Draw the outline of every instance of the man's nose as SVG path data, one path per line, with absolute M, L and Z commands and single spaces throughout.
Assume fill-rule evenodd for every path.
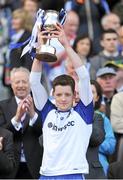
M 65 101 L 66 99 L 65 95 L 62 95 L 62 100 Z
M 18 84 L 18 86 L 23 86 L 23 83 L 20 81 Z

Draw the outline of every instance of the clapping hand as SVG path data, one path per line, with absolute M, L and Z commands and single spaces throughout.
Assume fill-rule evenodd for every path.
M 27 111 L 30 116 L 30 118 L 33 118 L 35 113 L 33 100 L 31 96 L 32 95 L 28 95 L 25 99 L 24 104 L 24 108 L 26 108 L 26 113 Z
M 33 117 L 35 113 L 33 101 L 31 96 L 29 95 L 19 103 L 18 106 L 16 113 L 15 118 L 17 122 L 21 121 L 22 116 L 26 113 L 28 113 L 30 116 L 30 118 L 34 118 Z

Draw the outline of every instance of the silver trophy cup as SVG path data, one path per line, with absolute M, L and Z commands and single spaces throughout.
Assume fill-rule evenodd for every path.
M 61 19 L 61 21 L 59 17 L 60 13 L 56 11 L 52 10 L 47 10 L 46 12 L 45 10 L 44 16 L 42 21 L 43 21 L 42 29 L 45 30 L 52 31 L 56 29 L 55 25 L 56 25 L 57 22 L 61 23 L 62 25 L 65 19 L 65 14 L 63 14 Z M 50 38 L 45 44 L 40 47 L 42 48 L 37 49 L 36 56 L 37 59 L 41 61 L 49 62 L 53 62 L 57 61 L 56 51 L 55 47 L 51 46 L 50 42 Z M 48 36 L 50 33 L 49 31 L 49 33 Z

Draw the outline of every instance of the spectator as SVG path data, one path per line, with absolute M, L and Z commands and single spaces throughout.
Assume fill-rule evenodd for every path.
M 87 33 L 89 37 L 92 41 L 93 50 L 94 54 L 96 54 L 101 50 L 100 43 L 99 44 L 100 38 L 99 38 L 101 35 L 102 29 L 100 21 L 105 12 L 104 7 L 103 9 L 102 5 L 99 0 L 91 0 L 81 1 L 79 4 L 79 0 L 77 3 L 77 0 L 72 0 L 72 10 L 74 10 L 78 13 L 80 20 L 80 24 L 78 33 L 80 34 L 84 34 Z
M 37 179 L 39 176 L 39 169 L 41 164 L 42 156 L 42 150 L 39 144 L 39 136 L 41 135 L 42 129 L 38 115 L 35 111 L 33 103 L 33 101 L 30 95 L 29 72 L 26 68 L 20 67 L 21 68 L 16 68 L 11 71 L 11 85 L 14 95 L 11 99 L 8 99 L 0 102 L 0 125 L 5 127 L 12 132 L 13 132 L 14 140 L 14 148 L 16 165 L 17 165 L 15 169 L 13 170 L 13 174 L 14 178 L 25 179 L 33 179 L 31 178 Z M 36 131 L 37 133 L 34 132 Z
M 123 134 L 123 113 L 122 106 L 123 108 L 122 104 L 123 106 L 123 101 L 122 96 L 123 98 L 123 92 L 119 92 L 121 93 L 117 93 L 116 96 L 115 94 L 112 100 L 111 107 L 111 123 L 115 133 L 122 134 Z
M 28 12 L 31 17 L 32 21 L 33 19 L 35 23 L 35 18 L 37 11 L 40 6 L 39 0 L 23 0 L 22 3 L 22 8 L 27 12 Z
M 123 24 L 123 10 L 122 12 L 123 6 L 123 0 L 119 0 L 119 3 L 118 1 L 114 7 L 113 6 L 112 12 L 116 14 L 118 17 L 119 15 L 119 18 L 121 22 L 122 26 Z
M 31 36 L 31 32 L 33 23 L 30 18 L 28 13 L 22 9 L 18 9 L 14 11 L 13 12 L 12 23 L 12 27 L 15 31 L 15 33 L 12 37 L 12 43 L 21 43 L 25 41 Z M 22 66 L 27 68 L 27 69 L 31 70 L 32 61 L 31 60 L 31 56 L 28 54 L 27 54 L 21 58 L 21 55 L 23 47 L 16 49 L 12 49 L 8 58 L 9 59 L 10 57 L 10 68 L 18 67 Z
M 111 123 L 117 138 L 117 146 L 116 150 L 115 157 L 117 161 L 122 161 L 123 159 L 123 150 L 122 152 L 123 146 L 123 117 L 122 108 L 123 102 L 122 98 L 123 96 L 123 92 L 119 92 L 121 93 L 117 93 L 113 98 L 111 105 Z M 122 163 L 119 163 L 119 165 L 117 165 L 122 167 L 122 165 L 121 165 Z M 121 177 L 121 174 L 120 175 Z
M 40 171 L 41 176 L 40 179 L 50 178 L 53 179 L 61 179 L 59 178 L 68 179 L 83 179 L 83 174 L 88 173 L 88 164 L 86 158 L 86 153 L 90 137 L 92 130 L 93 108 L 92 99 L 92 92 L 90 88 L 90 80 L 89 75 L 87 71 L 79 57 L 73 50 L 70 46 L 66 36 L 63 29 L 60 24 L 55 26 L 57 30 L 52 32 L 55 35 L 51 35 L 51 37 L 59 38 L 59 40 L 64 47 L 75 68 L 80 80 L 80 101 L 74 108 L 73 105 L 75 89 L 75 84 L 74 79 L 67 75 L 62 75 L 55 78 L 53 82 L 53 95 L 55 99 L 55 105 L 49 101 L 45 90 L 40 83 L 41 64 L 36 58 L 33 62 L 31 77 L 31 84 L 32 92 L 34 96 L 34 100 L 37 108 L 40 112 L 42 118 L 43 128 L 43 137 L 44 151 L 42 165 Z M 42 31 L 39 37 L 45 37 Z M 86 92 L 84 90 L 86 85 Z M 70 153 L 72 148 L 72 154 Z
M 100 112 L 99 107 L 100 109 L 101 104 L 102 94 L 101 87 L 98 82 L 97 82 L 93 80 L 94 81 L 91 81 L 92 90 L 94 98 L 95 106 L 96 113 L 99 113 L 102 117 L 104 123 L 105 137 L 104 141 L 100 144 L 99 149 L 99 157 L 100 163 L 102 164 L 106 177 L 107 175 L 107 173 L 109 164 L 108 157 L 114 153 L 115 149 L 116 141 L 113 131 L 111 124 L 109 120 L 105 114 Z
M 1 7 L 2 5 L 1 1 L 0 4 L 0 100 L 1 100 L 5 99 L 9 97 L 9 93 L 8 89 L 4 86 L 3 81 L 4 71 L 5 55 L 6 52 L 8 47 L 9 35 L 8 21 L 5 15 L 5 11 L 8 14 L 6 10 L 6 9 Z M 4 3 L 6 2 L 3 2 L 4 6 L 5 5 Z M 7 16 L 10 16 L 10 12 L 9 15 Z
M 0 179 L 6 179 L 6 178 L 8 179 L 13 178 L 12 174 L 12 170 L 13 171 L 15 167 L 14 154 L 13 140 L 13 136 L 11 132 L 1 127 L 0 128 Z
M 104 15 L 101 20 L 102 27 L 104 30 L 113 29 L 117 32 L 120 27 L 120 19 L 117 14 L 113 13 L 109 13 L 109 14 Z
M 114 30 L 110 29 L 109 30 L 105 30 L 102 34 L 101 42 L 100 42 L 103 48 L 103 49 L 99 54 L 95 56 L 90 59 L 91 67 L 90 69 L 91 79 L 95 79 L 96 77 L 96 73 L 98 69 L 104 67 L 105 63 L 108 61 L 112 61 L 112 60 L 116 61 L 116 62 L 120 60 L 123 61 L 123 57 L 120 54 L 117 48 L 118 46 L 118 35 Z
M 123 100 L 122 101 L 123 92 L 119 92 L 121 93 L 117 93 L 113 98 L 111 105 L 111 120 L 112 126 L 114 130 L 114 132 L 118 133 L 119 134 L 123 134 L 123 122 L 122 118 L 123 118 L 122 106 Z
M 95 112 L 94 115 L 93 128 L 92 133 L 89 144 L 87 152 L 87 158 L 89 165 L 89 174 L 87 174 L 85 175 L 85 179 L 105 179 L 106 177 L 104 173 L 103 168 L 99 160 L 99 145 L 104 141 L 105 137 L 104 124 L 102 116 L 98 113 Z
M 11 39 L 11 43 L 9 44 L 14 45 L 14 46 L 24 42 L 25 41 L 29 38 L 31 34 L 32 22 L 30 21 L 30 17 L 29 17 L 27 12 L 22 9 L 15 9 L 17 10 L 13 11 L 12 18 L 12 29 L 16 32 L 12 35 Z M 31 68 L 32 63 L 31 56 L 28 54 L 27 54 L 21 58 L 21 54 L 24 47 L 24 46 L 16 48 L 10 50 L 10 47 L 6 53 L 5 63 L 4 68 L 4 74 L 3 79 L 4 85 L 8 87 L 9 89 L 9 97 L 11 97 L 12 93 L 11 94 L 10 79 L 10 70 L 15 67 L 19 67 L 21 66 L 25 67 L 30 70 Z
M 106 115 L 110 120 L 110 108 L 111 102 L 113 97 L 116 92 L 116 71 L 115 73 L 114 69 L 107 67 L 103 67 L 105 68 L 100 68 L 97 72 L 96 77 L 97 75 L 97 81 L 100 85 L 101 86 L 103 95 L 102 100 L 102 104 L 105 105 L 105 111 Z
M 116 72 L 116 91 L 119 92 L 123 91 L 123 65 L 121 61 L 116 62 L 112 61 L 107 61 L 109 62 L 106 62 L 105 66 L 108 67 L 109 67 L 113 68 Z

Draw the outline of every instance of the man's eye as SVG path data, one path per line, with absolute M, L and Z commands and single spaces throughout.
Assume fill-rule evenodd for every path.
M 65 94 L 67 97 L 70 96 L 72 95 L 68 93 Z
M 62 95 L 60 94 L 55 95 L 59 97 Z

